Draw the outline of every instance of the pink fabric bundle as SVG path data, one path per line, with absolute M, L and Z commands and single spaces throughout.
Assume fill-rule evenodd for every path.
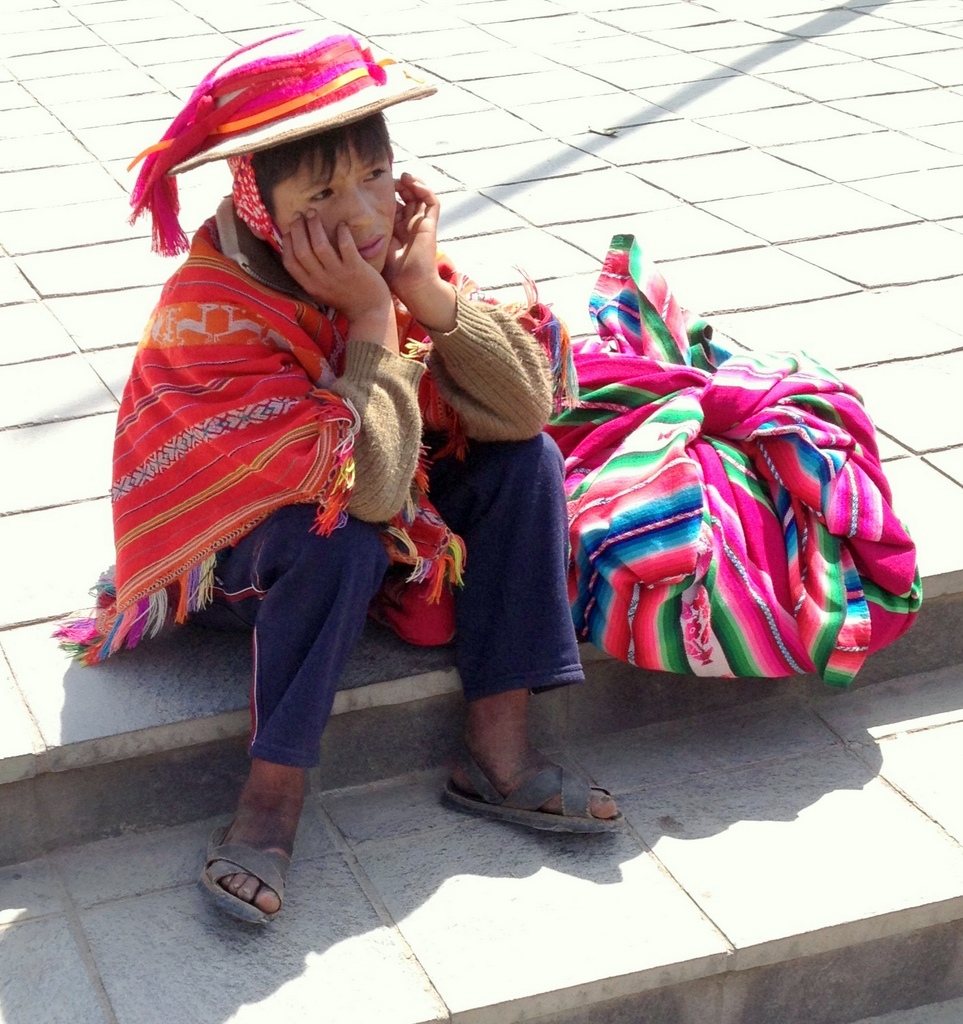
M 644 263 L 632 236 L 616 236 L 590 304 L 600 336 L 575 349 L 580 405 L 555 417 L 550 431 L 564 453 L 573 563 L 570 585 L 573 616 L 581 634 L 616 657 L 647 668 L 710 676 L 773 676 L 817 672 L 828 682 L 845 686 L 869 655 L 908 629 L 922 600 L 914 546 L 893 508 L 870 420 L 854 390 L 804 355 L 730 354 L 712 343 L 706 325 L 681 311 L 658 272 Z

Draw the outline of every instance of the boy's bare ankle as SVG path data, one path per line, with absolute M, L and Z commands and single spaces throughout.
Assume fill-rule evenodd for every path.
M 296 828 L 304 803 L 306 787 L 306 770 L 254 759 L 252 763 L 251 770 L 239 797 L 233 832 L 236 826 L 243 827 L 257 822 L 263 827 L 289 834 Z

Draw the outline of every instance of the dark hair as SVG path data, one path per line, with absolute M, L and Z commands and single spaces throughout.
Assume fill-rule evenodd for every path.
M 272 197 L 274 188 L 282 181 L 297 174 L 306 164 L 321 177 L 328 177 L 333 171 L 338 157 L 351 153 L 364 162 L 380 160 L 391 155 L 391 145 L 383 113 L 379 112 L 364 119 L 257 152 L 252 155 L 252 166 L 259 192 L 270 214 L 274 216 Z

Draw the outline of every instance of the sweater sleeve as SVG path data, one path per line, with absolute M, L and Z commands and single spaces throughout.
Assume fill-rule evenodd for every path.
M 417 393 L 424 366 L 417 361 L 401 357 L 377 344 L 360 341 L 348 343 L 343 374 L 330 386 L 330 390 L 353 405 L 360 419 L 360 427 L 354 441 L 355 479 L 348 507 L 349 512 L 357 518 L 370 522 L 387 522 L 402 508 L 409 493 L 420 450 L 422 428 Z
M 523 329 L 507 311 L 485 302 L 470 301 L 458 293 L 456 308 L 456 326 L 451 332 L 431 332 L 432 346 L 430 361 L 431 372 L 438 390 L 457 413 L 467 437 L 483 441 L 523 440 L 536 436 L 546 424 L 552 412 L 552 380 L 547 358 L 535 338 Z

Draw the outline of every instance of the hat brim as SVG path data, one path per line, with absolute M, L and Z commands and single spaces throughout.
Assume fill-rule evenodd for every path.
M 239 134 L 214 145 L 171 168 L 168 174 L 175 175 L 212 161 L 263 150 L 348 124 L 365 118 L 400 102 L 425 98 L 437 92 L 436 87 L 413 78 L 399 65 L 387 65 L 386 70 L 387 80 L 385 85 L 366 88 L 338 102 Z

